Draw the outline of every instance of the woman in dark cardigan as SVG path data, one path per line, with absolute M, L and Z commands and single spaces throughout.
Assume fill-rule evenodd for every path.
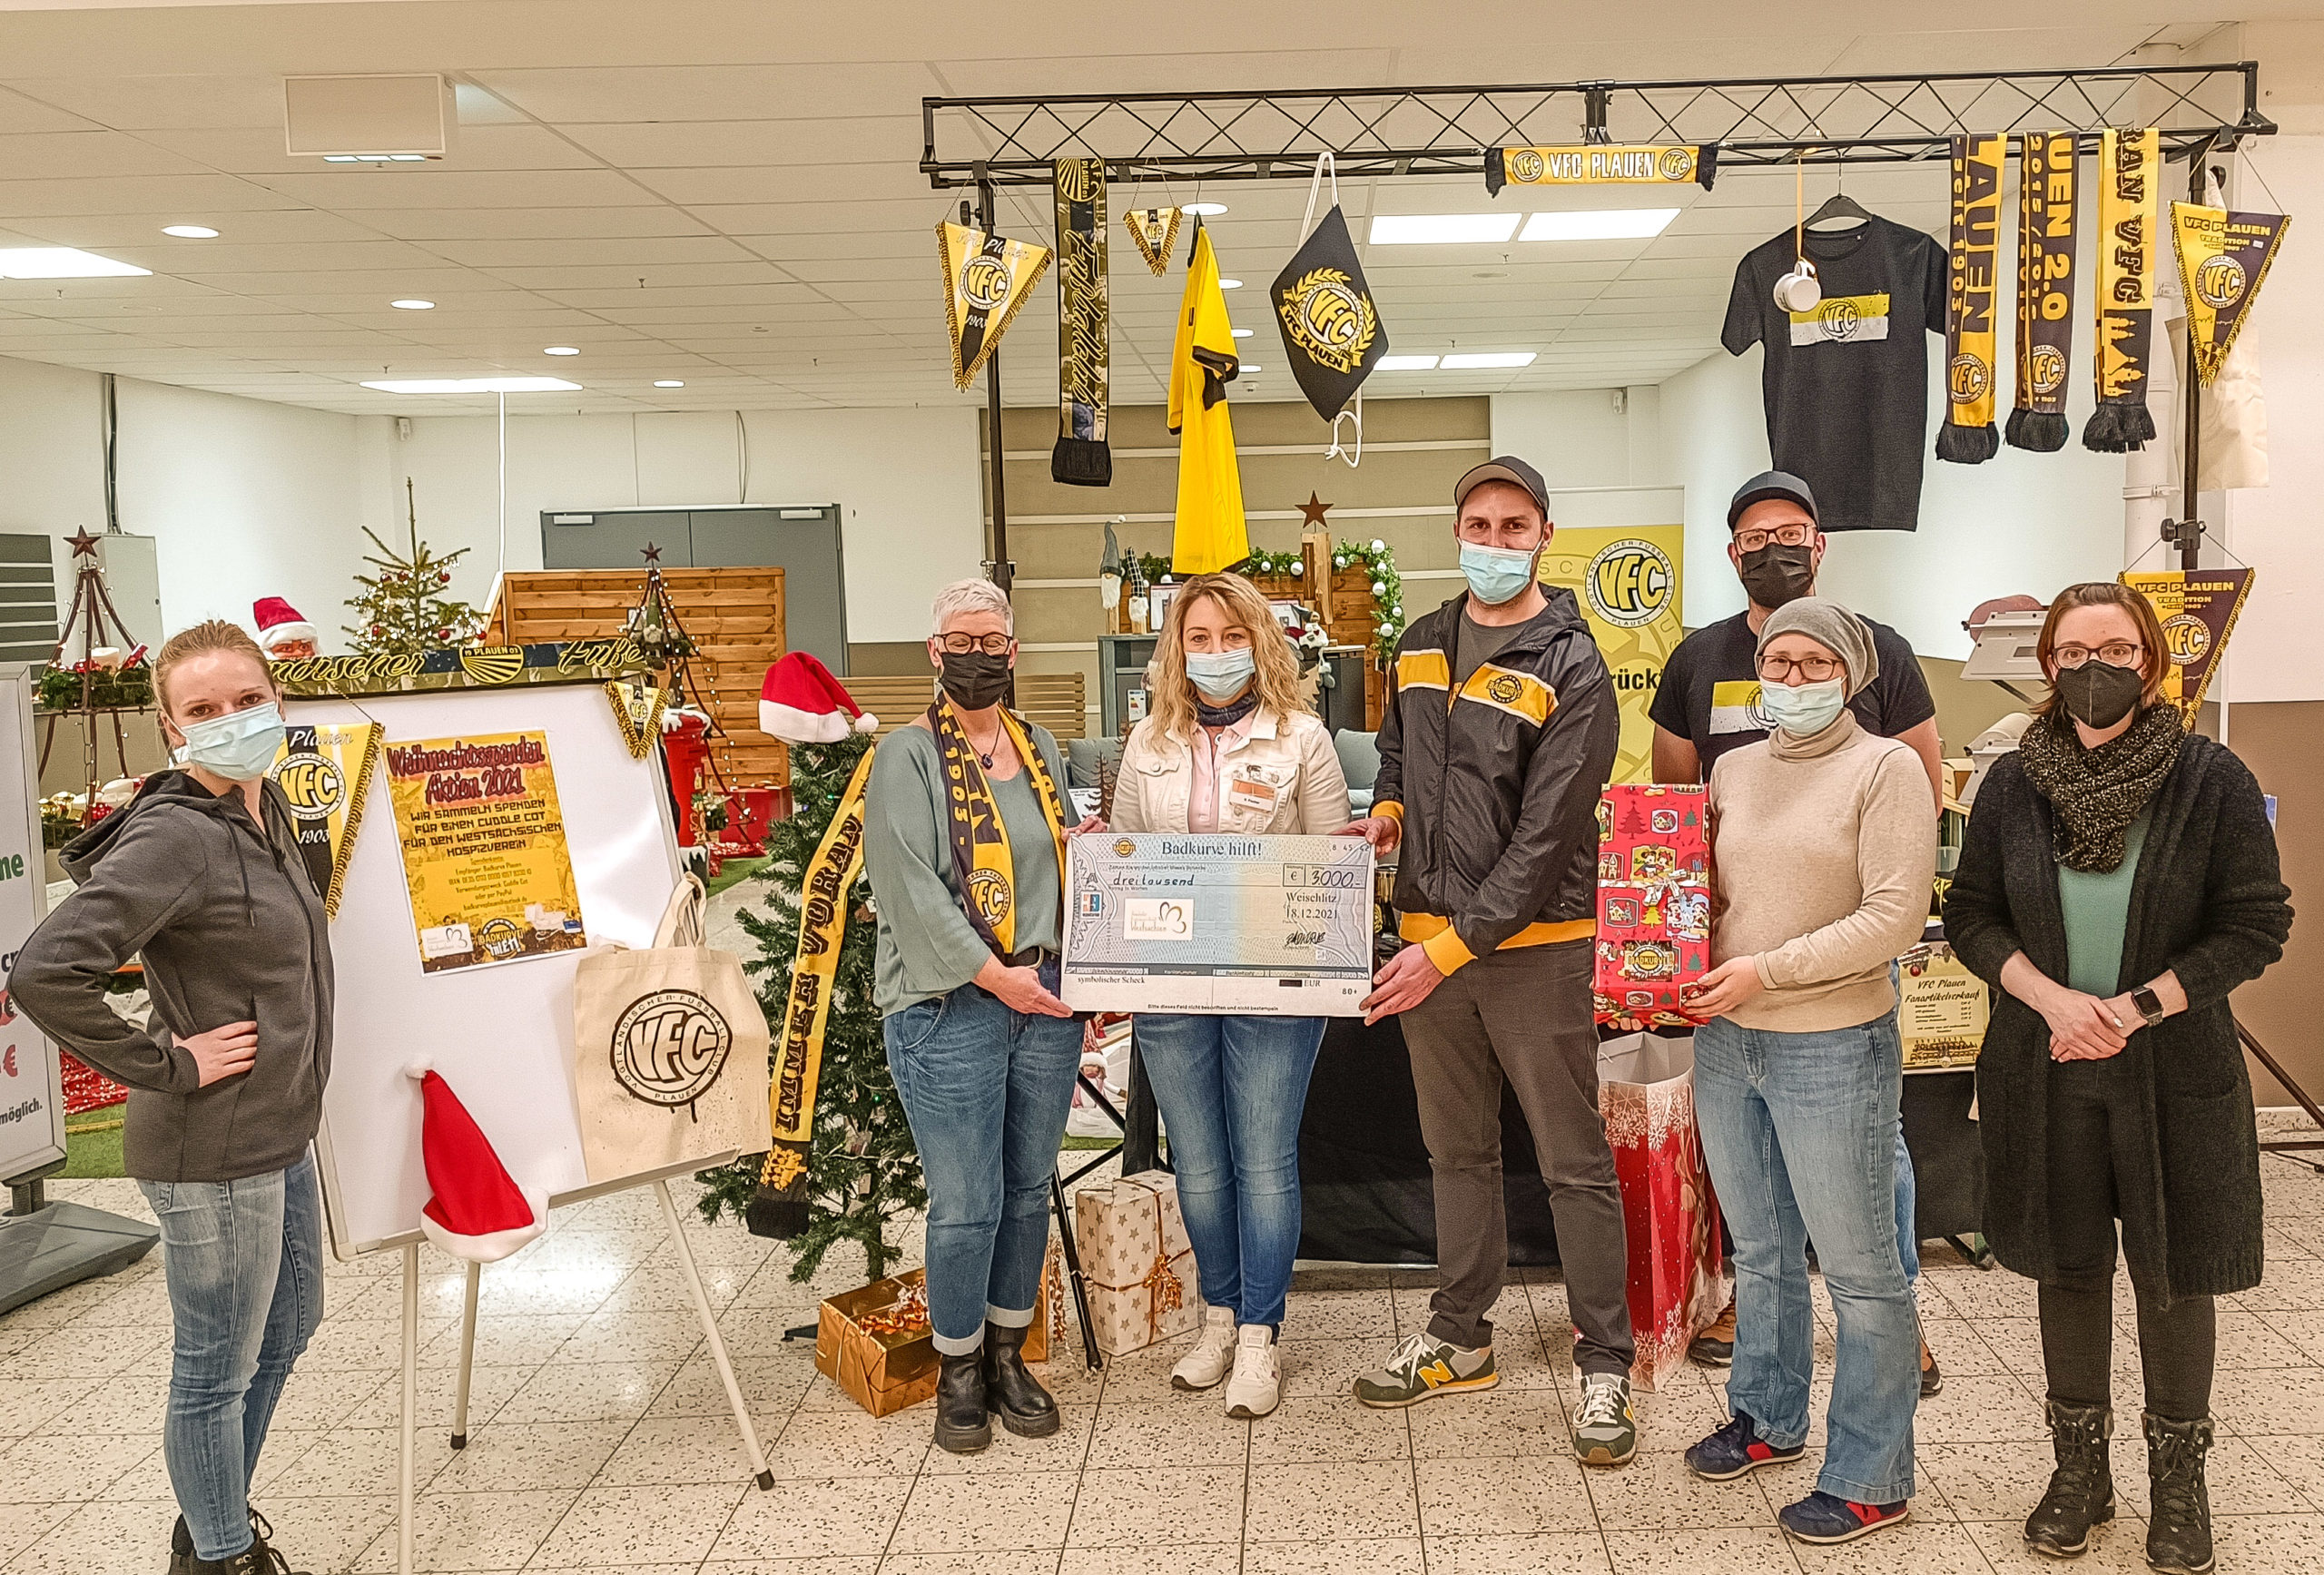
M 1945 913 L 1947 938 L 1967 966 L 1998 989 L 1975 1076 L 1986 1175 L 1985 1235 L 2004 1265 L 2037 1280 L 2055 1472 L 2024 1532 L 2037 1552 L 2072 1558 L 2114 1511 L 2109 1463 L 2111 1319 L 2117 1218 L 2137 1303 L 2152 1496 L 2147 1560 L 2157 1570 L 2195 1575 L 2213 1567 L 2203 1460 L 2213 1437 L 2209 1408 L 2216 1336 L 2213 1297 L 2257 1285 L 2262 1268 L 2262 1204 L 2252 1098 L 2228 997 L 2280 957 L 2292 918 L 2259 785 L 2234 753 L 2184 727 L 2161 689 L 2169 655 L 2146 599 L 2112 583 L 2069 586 L 2051 606 L 2038 651 L 2054 691 L 2014 753 L 1994 763 L 1981 784 Z

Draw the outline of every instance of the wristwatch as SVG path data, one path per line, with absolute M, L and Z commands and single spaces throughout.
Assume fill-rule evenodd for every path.
M 2131 992 L 2130 999 L 2132 1005 L 2144 1019 L 2146 1026 L 2152 1027 L 2162 1021 L 2167 1014 L 2164 1006 L 2152 986 L 2141 986 Z

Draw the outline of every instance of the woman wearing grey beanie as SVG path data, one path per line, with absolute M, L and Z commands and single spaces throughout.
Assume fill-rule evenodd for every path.
M 1779 608 L 1761 628 L 1757 658 L 1769 737 L 1720 757 L 1709 782 L 1714 891 L 1710 970 L 1689 1002 L 1711 1019 L 1696 1034 L 1695 1101 L 1711 1176 L 1734 1237 L 1739 1314 L 1728 1394 L 1731 1421 L 1687 1452 L 1695 1473 L 1717 1481 L 1800 1459 L 1807 1433 L 1814 1340 L 1805 1251 L 1811 1237 L 1835 1306 L 1838 1334 L 1824 1460 L 1814 1491 L 1779 1512 L 1785 1531 L 1803 1542 L 1844 1542 L 1909 1519 L 1919 1373 L 1918 1317 L 1902 1265 L 1894 1201 L 1902 1067 L 1891 961 L 1923 935 L 1936 860 L 1934 811 L 1925 770 L 1909 746 L 1864 731 L 1846 701 L 1877 676 L 1878 660 L 1863 620 L 1837 602 L 1809 596 Z

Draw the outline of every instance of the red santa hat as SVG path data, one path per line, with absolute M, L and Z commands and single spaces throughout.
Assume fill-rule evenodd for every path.
M 843 739 L 852 732 L 870 733 L 877 727 L 877 718 L 862 712 L 842 684 L 816 657 L 803 652 L 792 652 L 769 667 L 763 684 L 759 713 L 761 729 L 787 742 L 798 743 L 831 743 Z
M 423 1101 L 422 1147 L 424 1165 L 433 1196 L 421 1213 L 420 1228 L 428 1240 L 454 1258 L 482 1263 L 497 1262 L 513 1254 L 545 1231 L 547 1213 L 547 1195 L 517 1185 L 455 1092 L 439 1074 L 422 1062 L 407 1067 L 406 1073 L 420 1083 Z
M 290 641 L 318 642 L 320 638 L 318 630 L 283 598 L 271 596 L 259 599 L 252 606 L 260 646 L 271 654 L 281 644 Z

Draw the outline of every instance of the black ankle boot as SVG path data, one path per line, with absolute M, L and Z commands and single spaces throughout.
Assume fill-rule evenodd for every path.
M 2091 1528 L 2110 1521 L 2115 1514 L 2108 1442 L 2112 1424 L 2111 1407 L 2077 1405 L 2053 1400 L 2045 1401 L 2045 1415 L 2051 1432 L 2056 1466 L 2043 1497 L 2024 1525 L 2024 1540 L 2036 1552 L 2053 1558 L 2073 1558 L 2087 1550 Z
M 2214 1440 L 2215 1423 L 2209 1417 L 2185 1422 L 2167 1420 L 2150 1412 L 2143 1413 L 2144 1434 L 2148 1443 L 2151 1502 L 2146 1559 L 2151 1567 L 2168 1575 L 2204 1575 L 2214 1564 L 2211 1514 L 2205 1474 L 2205 1460 Z
M 987 1406 L 1000 1414 L 1005 1429 L 1020 1436 L 1036 1438 L 1052 1435 L 1061 1428 L 1061 1416 L 1052 1397 L 1025 1366 L 1020 1354 L 1029 1326 L 1006 1327 L 988 1323 L 985 1335 L 982 1373 Z
M 193 1541 L 185 1518 L 181 1514 L 177 1519 L 172 1531 L 169 1575 L 192 1575 L 196 1556 Z M 260 1569 L 270 1568 L 264 1561 L 264 1556 L 272 1554 L 270 1544 L 272 1532 L 271 1524 L 252 1507 L 248 1511 L 253 1537 L 253 1550 L 262 1554 Z
M 970 1352 L 957 1355 L 940 1353 L 940 1375 L 935 1399 L 934 1442 L 950 1453 L 961 1454 L 977 1452 L 990 1445 L 991 1435 L 988 1416 L 982 1352 Z

